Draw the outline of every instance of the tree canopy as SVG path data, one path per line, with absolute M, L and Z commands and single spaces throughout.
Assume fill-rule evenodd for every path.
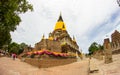
M 15 42 L 14 42 L 10 43 L 10 45 L 8 47 L 8 52 L 10 53 L 14 53 L 19 54 L 23 52 L 24 50 L 24 48 L 28 47 L 28 45 L 24 43 L 19 44 Z
M 88 50 L 89 50 L 89 54 L 91 55 L 92 54 L 96 51 L 99 50 L 103 50 L 103 46 L 95 42 L 93 42 L 90 46 Z
M 29 10 L 31 10 L 32 12 L 33 8 L 32 5 L 27 2 L 29 1 L 25 0 L 0 0 L 0 48 L 4 47 L 2 46 L 8 44 L 11 42 L 11 37 L 10 32 L 16 30 L 17 24 L 18 26 L 21 21 L 21 19 L 19 15 L 19 14 L 27 12 Z

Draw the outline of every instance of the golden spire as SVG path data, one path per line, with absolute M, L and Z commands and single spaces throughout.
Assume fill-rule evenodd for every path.
M 61 13 L 60 14 L 60 15 L 55 26 L 55 29 L 53 30 L 55 30 L 59 29 L 66 30 L 66 26 L 64 22 L 63 21 Z

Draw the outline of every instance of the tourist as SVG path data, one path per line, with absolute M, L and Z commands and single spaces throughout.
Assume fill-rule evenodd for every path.
M 13 60 L 15 60 L 16 56 L 16 54 L 14 52 L 12 55 Z

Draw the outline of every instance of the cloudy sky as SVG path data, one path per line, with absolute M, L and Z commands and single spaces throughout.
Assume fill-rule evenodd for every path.
M 116 0 L 27 0 L 32 4 L 33 4 L 34 11 L 33 12 L 29 12 L 20 15 L 22 20 L 22 21 L 19 26 L 18 26 L 16 31 L 11 33 L 13 41 L 20 43 L 23 42 L 27 43 L 28 45 L 32 45 L 34 48 L 34 45 L 35 43 L 40 41 L 42 37 L 43 33 L 47 39 L 49 32 L 52 32 L 56 23 L 57 20 L 60 14 L 61 11 L 62 15 L 62 16 L 67 28 L 67 30 L 71 37 L 74 35 L 80 48 L 84 53 L 88 53 L 88 48 L 92 42 L 93 43 L 95 41 L 98 43 L 103 44 L 103 39 L 107 37 L 110 37 L 111 33 L 113 33 L 116 28 L 119 32 L 120 30 L 120 8 L 117 3 Z

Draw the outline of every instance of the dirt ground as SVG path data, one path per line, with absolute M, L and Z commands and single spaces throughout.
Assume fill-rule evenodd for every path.
M 3 57 L 1 58 L 0 59 L 0 75 L 88 75 L 89 68 L 88 65 L 88 60 L 84 60 L 84 61 L 77 62 L 70 64 L 62 66 L 58 66 L 49 68 L 38 68 L 30 65 L 26 63 L 19 60 L 20 59 L 12 60 L 12 58 Z
M 108 64 L 106 64 L 105 65 L 104 60 L 98 60 L 94 58 L 90 59 L 86 59 L 86 58 L 83 60 L 81 60 L 77 62 L 71 64 L 59 66 L 48 68 L 38 68 L 34 66 L 33 66 L 21 61 L 22 60 L 16 59 L 17 60 L 12 60 L 12 58 L 5 57 L 1 57 L 0 60 L 0 75 L 116 75 L 120 75 L 120 54 L 116 54 L 118 55 L 113 55 L 113 62 Z M 88 73 L 90 69 L 90 72 L 92 73 L 88 74 Z
M 90 70 L 95 72 L 89 74 L 92 75 L 120 75 L 120 54 L 116 54 L 118 55 L 113 55 L 112 58 L 113 58 L 113 62 L 108 64 L 105 64 L 103 59 L 102 61 L 92 58 L 90 61 Z

